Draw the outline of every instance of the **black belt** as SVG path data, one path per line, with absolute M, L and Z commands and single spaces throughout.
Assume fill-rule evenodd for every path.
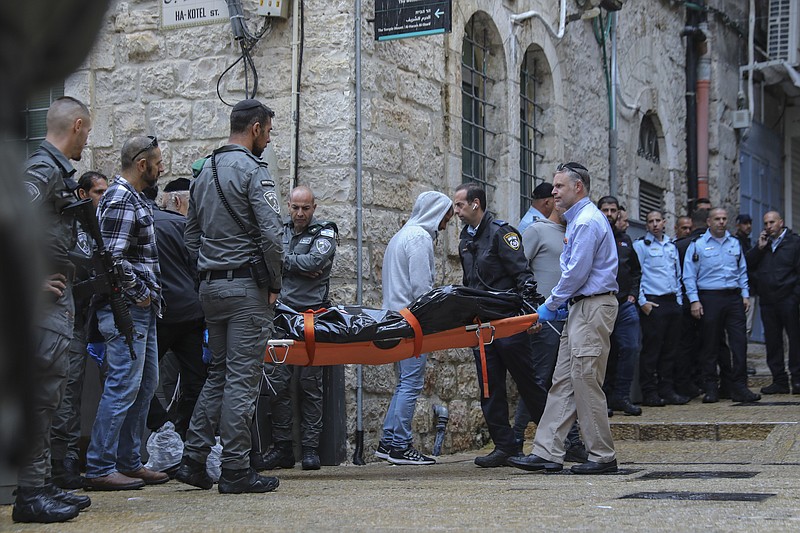
M 213 270 L 200 272 L 199 278 L 207 281 L 225 279 L 248 278 L 252 278 L 251 268 L 247 267 L 240 267 L 240 268 L 229 270 Z
M 594 298 L 592 297 L 611 295 L 611 296 L 616 295 L 616 291 L 611 291 L 607 292 L 588 295 L 579 295 L 575 296 L 569 300 L 569 304 L 573 305 L 584 299 L 589 298 Z
M 676 298 L 676 294 L 674 293 L 669 293 L 663 295 L 645 294 L 645 298 L 649 301 L 651 301 L 659 299 L 666 299 L 675 300 Z
M 741 289 L 737 288 L 735 289 L 727 289 L 705 290 L 698 290 L 698 295 L 710 295 L 733 296 L 741 296 Z

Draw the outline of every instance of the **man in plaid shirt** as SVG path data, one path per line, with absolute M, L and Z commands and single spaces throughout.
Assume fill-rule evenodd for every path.
M 147 484 L 159 484 L 169 480 L 168 474 L 147 470 L 140 461 L 141 436 L 150 402 L 158 382 L 156 320 L 161 308 L 160 275 L 152 209 L 140 191 L 154 185 L 163 169 L 161 150 L 155 137 L 136 136 L 125 142 L 121 152 L 121 171 L 98 204 L 98 217 L 105 245 L 123 269 L 125 291 L 134 325 L 134 348 L 136 359 L 132 358 L 123 336 L 117 332 L 109 302 L 97 310 L 99 328 L 106 340 L 108 372 L 93 428 L 87 455 L 86 488 L 98 490 L 120 490 L 137 489 Z

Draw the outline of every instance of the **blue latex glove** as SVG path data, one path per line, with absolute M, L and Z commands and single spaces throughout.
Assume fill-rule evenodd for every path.
M 93 343 L 87 343 L 87 351 L 90 357 L 97 363 L 98 367 L 101 367 L 105 359 L 106 347 L 105 343 L 101 342 L 97 342 Z
M 566 320 L 568 316 L 568 309 L 565 303 L 563 305 L 559 307 L 556 311 L 556 316 L 555 320 L 558 321 L 566 321 Z
M 210 364 L 212 357 L 212 353 L 208 345 L 208 330 L 206 329 L 203 333 L 202 355 L 202 359 L 205 364 Z
M 557 319 L 557 313 L 547 308 L 545 304 L 541 304 L 536 311 L 539 316 L 539 321 L 552 321 Z

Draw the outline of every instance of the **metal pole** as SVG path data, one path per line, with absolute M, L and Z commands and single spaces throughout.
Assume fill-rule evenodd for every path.
M 361 77 L 361 0 L 355 0 L 355 131 L 356 153 L 356 203 L 357 263 L 356 267 L 357 305 L 361 306 L 363 302 L 363 292 L 362 279 L 363 257 L 362 249 L 363 241 L 362 196 L 362 133 L 361 108 L 362 104 Z M 363 366 L 359 364 L 357 368 L 357 426 L 355 448 L 353 458 L 353 464 L 364 465 L 363 452 L 364 435 L 363 426 Z
M 611 55 L 611 79 L 609 111 L 609 189 L 612 196 L 618 196 L 618 190 L 617 161 L 618 157 L 617 148 L 618 144 L 617 113 L 616 98 L 618 81 L 617 62 L 617 40 L 616 35 L 617 13 L 614 12 L 610 14 L 611 19 L 610 28 L 610 32 L 612 48 Z

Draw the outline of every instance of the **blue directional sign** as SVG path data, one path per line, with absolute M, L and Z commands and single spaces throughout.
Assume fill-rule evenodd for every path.
M 379 41 L 443 33 L 452 31 L 452 0 L 376 0 L 375 7 L 375 39 Z

